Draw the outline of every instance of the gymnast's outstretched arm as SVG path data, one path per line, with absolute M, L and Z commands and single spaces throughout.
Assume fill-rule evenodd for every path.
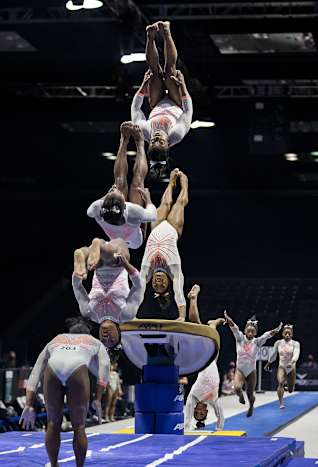
M 35 421 L 36 415 L 34 408 L 34 404 L 35 394 L 38 386 L 41 380 L 49 358 L 50 356 L 48 349 L 48 345 L 47 344 L 39 355 L 27 382 L 26 395 L 26 404 L 21 415 L 19 422 L 25 430 L 34 429 L 35 425 Z
M 181 268 L 181 264 L 170 265 L 170 271 L 172 275 L 173 279 L 173 284 L 174 296 L 179 312 L 179 320 L 184 322 L 186 315 L 186 300 L 184 294 L 184 276 Z
M 48 345 L 45 346 L 45 347 L 39 355 L 30 375 L 27 384 L 27 391 L 35 393 L 43 375 L 45 369 L 47 365 L 48 360 L 50 356 L 48 349 Z
M 263 346 L 269 338 L 273 337 L 275 334 L 279 333 L 282 327 L 283 323 L 281 322 L 278 327 L 270 331 L 265 332 L 263 335 L 257 338 L 255 338 L 255 341 L 256 345 L 261 346 Z
M 234 336 L 236 341 L 239 342 L 243 340 L 244 339 L 244 335 L 237 325 L 234 322 L 231 317 L 227 314 L 226 309 L 224 312 L 224 316 L 227 324 L 229 325 L 232 332 Z
M 91 311 L 90 308 L 90 300 L 87 292 L 85 288 L 82 283 L 82 280 L 74 274 L 73 273 L 72 280 L 72 285 L 74 294 L 79 306 L 80 312 L 82 316 L 86 318 L 90 318 Z
M 132 122 L 139 125 L 143 131 L 144 137 L 148 142 L 150 138 L 151 128 L 151 124 L 146 118 L 141 108 L 144 100 L 144 97 L 147 92 L 147 87 L 148 83 L 152 76 L 152 74 L 149 69 L 145 74 L 143 81 L 140 87 L 136 93 L 133 99 L 131 106 L 131 118 Z
M 122 317 L 124 321 L 128 321 L 134 319 L 138 311 L 139 307 L 143 300 L 146 284 L 144 280 L 142 280 L 141 276 L 138 270 L 132 266 L 124 256 L 118 256 L 117 257 L 122 265 L 127 270 L 130 279 L 132 283 L 132 286 L 128 295 L 125 308 L 122 312 Z
M 177 69 L 177 77 L 171 76 L 171 78 L 179 85 L 179 91 L 181 94 L 181 99 L 183 112 L 176 124 L 172 129 L 169 135 L 169 143 L 171 147 L 181 141 L 188 132 L 192 121 L 193 111 L 193 105 L 191 97 L 187 89 L 184 78 L 183 74 Z

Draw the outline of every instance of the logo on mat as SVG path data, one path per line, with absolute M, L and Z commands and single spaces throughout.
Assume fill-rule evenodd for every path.
M 175 431 L 178 430 L 183 430 L 184 428 L 184 423 L 180 423 L 176 424 L 173 430 Z
M 161 330 L 162 326 L 160 323 L 143 323 L 145 324 L 140 324 L 138 327 L 138 329 L 149 330 Z
M 182 402 L 184 401 L 184 397 L 182 393 L 181 395 L 177 395 L 174 399 L 174 401 L 178 401 Z

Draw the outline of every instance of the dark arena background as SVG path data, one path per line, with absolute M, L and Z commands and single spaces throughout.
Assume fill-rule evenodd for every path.
M 1 227 L 1 299 L 0 354 L 2 365 L 0 397 L 7 406 L 5 370 L 10 351 L 15 351 L 17 368 L 32 366 L 43 347 L 62 330 L 65 318 L 79 313 L 72 289 L 73 251 L 96 237 L 106 238 L 97 223 L 86 215 L 87 206 L 105 194 L 113 182 L 113 166 L 119 140 L 119 125 L 130 118 L 131 102 L 147 68 L 146 61 L 121 63 L 122 55 L 144 52 L 147 25 L 159 20 L 169 20 L 178 52 L 178 67 L 184 74 L 194 109 L 192 128 L 182 142 L 171 149 L 172 168 L 178 167 L 189 176 L 189 204 L 186 209 L 185 228 L 179 247 L 185 279 L 185 293 L 197 282 L 201 287 L 199 306 L 203 323 L 222 315 L 225 308 L 242 329 L 247 318 L 255 314 L 259 322 L 259 334 L 282 323 L 294 323 L 294 338 L 302 343 L 299 363 L 318 358 L 317 322 L 318 298 L 317 261 L 318 229 L 318 1 L 215 2 L 103 0 L 101 8 L 72 11 L 66 9 L 64 0 L 0 0 L 0 11 Z M 226 326 L 220 328 L 221 351 L 218 363 L 221 381 L 230 361 L 236 358 L 233 336 Z M 140 374 L 122 354 L 119 361 L 123 386 L 139 383 Z M 167 180 L 148 184 L 154 204 L 158 205 Z M 263 383 L 266 390 L 276 391 L 276 376 L 263 373 Z M 132 252 L 132 263 L 139 268 L 144 251 L 144 247 Z M 146 301 L 139 310 L 138 318 L 152 315 Z M 318 390 L 318 368 L 309 385 L 305 389 Z M 134 161 L 135 149 L 132 144 L 128 155 L 130 173 Z M 202 122 L 213 122 L 214 126 L 202 127 Z M 176 318 L 173 308 L 167 318 Z

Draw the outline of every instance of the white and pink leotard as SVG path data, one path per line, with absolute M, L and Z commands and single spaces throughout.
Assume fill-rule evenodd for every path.
M 153 108 L 147 120 L 141 108 L 144 100 L 144 94 L 138 91 L 133 98 L 131 109 L 131 118 L 134 123 L 139 125 L 142 128 L 145 140 L 149 142 L 153 134 L 156 130 L 160 130 L 167 134 L 170 147 L 180 142 L 188 132 L 191 124 L 193 111 L 192 100 L 189 94 L 182 97 L 182 108 L 177 105 L 173 100 L 166 96 Z
M 292 370 L 299 358 L 300 352 L 300 342 L 292 340 L 286 341 L 282 339 L 275 342 L 274 347 L 273 353 L 269 360 L 270 363 L 274 362 L 278 353 L 279 357 L 279 367 L 284 369 L 288 375 Z
M 82 316 L 86 317 L 99 324 L 108 319 L 114 322 L 119 323 L 129 321 L 135 317 L 143 297 L 143 289 L 139 272 L 135 269 L 133 273 L 129 276 L 132 283 L 131 290 L 129 287 L 127 271 L 123 267 L 105 266 L 95 269 L 92 286 L 90 293 L 88 294 L 80 279 L 73 275 L 72 281 L 74 294 L 78 302 Z
M 192 387 L 187 399 L 185 411 L 185 429 L 189 430 L 193 428 L 192 423 L 195 422 L 193 418 L 194 410 L 197 402 L 203 402 L 208 404 L 208 406 L 213 407 L 217 420 L 217 429 L 222 430 L 224 426 L 224 418 L 223 409 L 218 398 L 220 380 L 217 365 L 214 360 L 207 368 L 199 373 L 196 381 Z
M 157 217 L 156 207 L 151 203 L 147 204 L 146 209 L 134 203 L 129 202 L 125 202 L 125 207 L 123 215 L 125 220 L 125 223 L 121 225 L 114 225 L 105 221 L 100 214 L 104 199 L 100 199 L 93 202 L 86 212 L 88 216 L 95 219 L 109 238 L 112 239 L 120 238 L 124 240 L 129 248 L 133 249 L 137 249 L 143 244 L 143 235 L 140 226 L 143 223 L 154 222 Z
M 159 271 L 164 271 L 172 279 L 175 301 L 178 307 L 186 304 L 183 290 L 184 282 L 184 278 L 181 267 L 181 259 L 177 248 L 178 235 L 176 230 L 169 222 L 165 220 L 155 227 L 152 231 L 147 241 L 140 272 L 141 278 L 144 288 L 151 279 L 154 272 Z
M 64 387 L 68 379 L 77 368 L 84 365 L 97 377 L 98 384 L 102 386 L 106 387 L 109 380 L 110 362 L 108 354 L 104 346 L 101 342 L 90 335 L 86 334 L 60 334 L 47 344 L 40 354 L 29 377 L 27 385 L 27 389 L 35 392 L 40 382 L 45 369 L 47 365 L 51 368 Z
M 229 326 L 234 335 L 236 341 L 237 361 L 237 369 L 241 371 L 246 378 L 253 370 L 256 370 L 256 356 L 259 348 L 265 344 L 267 340 L 271 337 L 271 331 L 266 332 L 261 336 L 250 340 L 240 331 L 237 325 Z

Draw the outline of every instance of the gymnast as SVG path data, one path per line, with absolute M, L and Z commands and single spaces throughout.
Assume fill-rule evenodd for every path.
M 208 415 L 209 408 L 213 408 L 215 414 L 217 419 L 216 426 L 216 430 L 223 430 L 224 424 L 224 416 L 222 406 L 218 397 L 220 380 L 216 361 L 213 361 L 209 366 L 199 373 L 197 379 L 193 385 L 187 399 L 185 411 L 185 429 L 188 430 L 192 429 L 192 421 L 193 417 L 197 421 L 196 428 L 204 428 L 206 419 Z M 199 285 L 195 284 L 190 291 L 188 295 L 190 303 L 189 308 L 189 321 L 201 324 L 197 301 L 200 290 Z M 208 321 L 208 325 L 215 328 L 226 321 L 222 318 Z
M 124 240 L 120 239 L 115 239 L 108 242 L 95 238 L 90 247 L 83 247 L 74 251 L 74 271 L 72 279 L 73 291 L 79 305 L 81 315 L 90 319 L 100 325 L 99 332 L 99 337 L 107 348 L 114 349 L 120 344 L 121 336 L 119 323 L 131 320 L 135 317 L 143 297 L 143 290 L 139 272 L 135 267 L 130 264 L 130 256 L 128 248 Z M 88 270 L 94 271 L 92 286 L 89 295 L 81 282 L 87 278 Z M 128 275 L 133 286 L 129 289 Z
M 169 148 L 182 140 L 188 132 L 191 124 L 193 111 L 192 100 L 188 92 L 183 75 L 180 70 L 176 70 L 177 56 L 177 50 L 171 34 L 169 21 L 159 21 L 146 27 L 147 38 L 146 47 L 146 57 L 149 68 L 139 89 L 133 99 L 131 109 L 131 120 L 142 128 L 145 140 L 149 142 L 148 155 L 150 163 L 150 170 L 153 177 L 161 178 L 169 155 Z M 161 68 L 158 51 L 155 38 L 159 33 L 164 39 L 164 69 Z M 145 95 L 147 96 L 151 110 L 148 121 L 141 109 Z
M 93 202 L 87 211 L 87 215 L 95 219 L 110 239 L 121 238 L 126 241 L 128 248 L 137 249 L 143 244 L 143 234 L 141 228 L 141 224 L 156 220 L 156 209 L 151 200 L 150 194 L 148 189 L 144 188 L 144 181 L 148 171 L 148 166 L 144 148 L 144 138 L 140 127 L 129 122 L 123 122 L 120 128 L 121 136 L 120 143 L 114 167 L 114 184 L 105 196 L 98 200 Z M 127 181 L 128 166 L 127 159 L 127 147 L 131 135 L 134 138 L 137 152 L 133 170 L 133 177 L 129 188 Z
M 73 445 L 77 467 L 83 467 L 87 450 L 87 439 L 85 431 L 85 424 L 90 398 L 90 382 L 88 370 L 97 377 L 97 384 L 96 399 L 94 403 L 100 423 L 102 415 L 101 404 L 101 398 L 109 379 L 110 361 L 106 350 L 100 341 L 90 335 L 90 328 L 86 321 L 80 317 L 66 319 L 66 325 L 69 332 L 57 336 L 47 344 L 38 357 L 27 383 L 26 394 L 26 405 L 22 413 L 20 420 L 24 429 L 34 429 L 35 421 L 34 401 L 37 388 L 44 372 L 44 380 L 43 389 L 48 421 L 45 442 L 51 467 L 57 467 L 60 444 L 60 434 L 63 415 L 64 397 L 66 395 L 68 408 L 73 429 Z
M 266 332 L 261 337 L 256 337 L 258 329 L 258 321 L 253 317 L 247 321 L 243 334 L 238 327 L 226 312 L 224 310 L 224 316 L 236 340 L 237 360 L 234 382 L 235 391 L 239 398 L 240 404 L 245 404 L 245 400 L 242 389 L 245 384 L 247 397 L 249 401 L 249 408 L 246 415 L 248 417 L 252 416 L 254 407 L 255 399 L 254 393 L 256 384 L 256 356 L 259 348 L 265 344 L 267 340 L 279 332 L 282 327 L 282 323 L 280 323 L 278 327 L 270 331 Z
M 146 283 L 151 282 L 156 299 L 170 299 L 171 289 L 173 286 L 174 298 L 178 308 L 178 320 L 184 321 L 186 314 L 186 302 L 183 291 L 184 279 L 181 267 L 181 260 L 178 249 L 177 243 L 182 234 L 184 223 L 184 210 L 188 203 L 188 179 L 186 175 L 178 169 L 171 171 L 169 183 L 162 197 L 160 205 L 157 210 L 157 221 L 151 224 L 152 231 L 147 241 L 141 267 L 140 274 L 144 293 L 146 287 Z M 178 197 L 175 203 L 173 203 L 173 191 L 179 178 L 181 189 Z
M 285 382 L 287 382 L 288 392 L 292 393 L 294 390 L 296 378 L 296 364 L 299 358 L 300 352 L 300 342 L 293 340 L 293 325 L 287 323 L 283 328 L 282 335 L 283 339 L 276 341 L 274 345 L 274 351 L 263 369 L 269 370 L 271 365 L 276 359 L 279 354 L 279 364 L 277 370 L 277 380 L 278 384 L 277 391 L 280 409 L 284 409 L 285 406 L 283 398 L 284 394 L 284 388 Z

